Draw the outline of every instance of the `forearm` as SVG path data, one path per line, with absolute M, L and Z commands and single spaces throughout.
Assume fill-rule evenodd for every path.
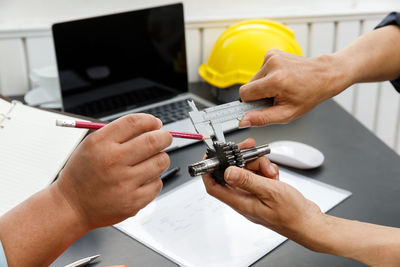
M 396 228 L 377 225 L 355 221 L 334 217 L 329 215 L 323 214 L 307 232 L 306 237 L 302 237 L 301 243 L 307 247 L 315 251 L 350 258 L 371 266 L 396 266 L 400 265 L 400 229 Z
M 400 75 L 400 27 L 391 25 L 383 27 L 368 33 L 360 37 L 348 46 L 332 55 L 333 60 L 337 69 L 343 72 L 350 79 L 352 84 L 357 83 L 390 80 L 397 79 Z
M 9 266 L 47 266 L 53 261 L 70 245 L 77 239 L 89 230 L 85 225 L 80 222 L 75 212 L 58 192 L 56 186 L 51 186 L 36 194 L 10 211 L 0 218 L 0 236 L 5 252 Z

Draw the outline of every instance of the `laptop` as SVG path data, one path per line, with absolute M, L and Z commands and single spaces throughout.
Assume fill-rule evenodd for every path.
M 183 5 L 179 3 L 174 4 L 65 22 L 55 23 L 52 28 L 60 85 L 63 111 L 95 118 L 109 122 L 127 114 L 141 112 L 153 114 L 163 121 L 163 128 L 167 130 L 190 132 L 196 132 L 188 116 L 189 107 L 187 103 L 189 99 L 194 100 L 199 110 L 214 105 L 208 101 L 188 92 L 188 83 Z M 165 150 L 170 151 L 196 142 L 196 140 L 174 138 L 173 144 Z M 236 125 L 225 125 L 224 130 L 236 129 Z

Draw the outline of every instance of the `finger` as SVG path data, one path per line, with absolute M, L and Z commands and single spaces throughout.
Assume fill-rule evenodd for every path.
M 278 49 L 270 49 L 265 55 L 262 65 L 260 69 L 250 81 L 250 82 L 253 81 L 257 80 L 267 75 L 268 72 L 267 63 L 270 58 L 275 55 L 279 55 L 284 53 L 284 52 Z
M 135 208 L 133 212 L 132 216 L 136 215 L 136 213 L 147 205 L 153 200 L 157 197 L 161 190 L 163 185 L 161 179 L 157 178 L 159 179 L 154 179 L 147 183 L 141 186 L 140 188 L 136 189 L 132 196 L 133 200 L 132 206 L 136 207 Z
M 288 53 L 279 49 L 271 49 L 269 50 L 268 50 L 265 56 L 264 61 L 265 62 L 266 62 L 270 59 L 269 58 L 275 55 L 277 55 L 288 54 Z
M 230 192 L 232 190 L 230 186 L 228 185 L 222 185 L 216 182 L 215 179 L 212 178 L 211 174 L 205 174 L 201 176 L 206 187 L 206 189 L 213 189 L 214 192 L 215 188 L 222 190 L 227 190 L 227 188 Z M 244 194 L 246 195 L 250 193 L 246 191 L 238 188 L 235 188 L 235 193 L 240 194 Z M 211 195 L 214 195 L 210 193 L 212 192 L 207 192 Z
M 234 190 L 228 186 L 223 186 L 215 182 L 210 175 L 203 175 L 203 181 L 206 188 L 208 194 L 209 194 L 230 206 L 242 215 L 254 213 L 254 210 L 261 209 L 260 204 L 261 203 L 258 198 L 254 195 L 248 194 L 249 193 L 243 194 L 236 190 Z M 265 207 L 264 210 L 269 207 Z
M 149 158 L 158 153 L 169 146 L 172 142 L 172 137 L 167 130 L 156 130 L 155 131 L 147 132 L 140 135 L 122 144 L 121 149 L 121 157 L 124 162 L 130 165 L 134 165 L 144 160 Z
M 264 98 L 270 98 L 275 97 L 283 90 L 288 86 L 287 80 L 291 77 L 290 72 L 291 71 L 287 69 L 287 65 L 291 63 L 295 59 L 297 60 L 303 58 L 302 56 L 295 55 L 281 51 L 279 51 L 265 58 L 268 60 L 264 62 L 263 71 L 263 76 L 253 80 L 246 84 L 241 86 L 239 90 L 239 95 L 243 101 L 250 101 L 259 99 Z
M 148 182 L 156 177 L 159 177 L 161 173 L 165 171 L 169 167 L 170 163 L 170 159 L 167 153 L 161 152 L 152 157 L 143 161 L 138 164 L 131 166 L 127 168 L 125 173 L 126 177 L 132 177 L 136 186 L 139 187 Z
M 222 185 L 218 183 L 212 178 L 210 174 L 206 174 L 202 176 L 203 182 L 206 188 L 208 194 L 209 194 L 225 202 L 225 199 L 228 199 L 232 194 L 244 196 L 249 196 L 247 192 L 240 189 L 239 190 L 235 189 L 234 189 L 228 185 Z
M 239 123 L 239 127 L 262 126 L 272 124 L 282 124 L 287 123 L 296 118 L 295 114 L 290 107 L 281 105 L 275 105 L 262 110 L 254 110 L 247 113 L 245 115 Z
M 270 49 L 266 54 L 264 58 L 264 62 L 263 63 L 267 65 L 268 63 L 271 59 L 272 58 L 276 59 L 277 62 L 282 62 L 284 59 L 289 58 L 297 58 L 301 57 L 301 56 L 290 53 L 277 49 Z
M 259 70 L 258 71 L 252 78 L 249 82 L 252 82 L 262 78 L 266 76 L 268 72 L 268 68 L 267 70 L 266 66 L 265 62 L 266 64 L 265 58 Z
M 240 149 L 246 149 L 251 148 L 255 146 L 255 140 L 252 138 L 248 138 L 243 141 L 237 144 L 238 145 Z M 202 159 L 206 159 L 207 156 L 205 154 Z
M 256 144 L 254 139 L 252 138 L 247 138 L 247 139 L 237 144 L 238 145 L 240 149 L 244 149 L 253 148 L 255 145 Z
M 118 119 L 110 123 L 101 129 L 98 130 L 95 134 L 103 137 L 104 138 L 110 138 L 116 142 L 122 143 L 128 140 L 145 132 L 156 130 L 161 128 L 162 124 L 160 120 L 149 114 L 129 114 Z
M 246 169 L 253 171 L 258 172 L 264 176 L 274 179 L 279 179 L 279 171 L 277 165 L 271 163 L 269 159 L 263 156 L 264 157 L 260 157 L 257 159 L 246 163 Z
M 260 79 L 251 82 L 240 87 L 239 91 L 240 97 L 242 100 L 246 102 L 260 99 L 265 98 L 275 97 L 277 93 L 277 88 L 273 88 L 271 84 L 271 79 L 267 76 Z
M 206 189 L 209 188 L 219 187 L 223 187 L 223 186 L 217 183 L 211 176 L 211 174 L 205 174 L 201 176 L 203 177 L 202 178 L 204 185 L 205 183 Z
M 249 82 L 253 82 L 254 81 L 262 78 L 266 76 L 267 74 L 268 73 L 266 67 L 265 69 L 265 65 L 263 62 L 263 64 L 257 73 L 253 76 Z M 242 84 L 241 88 L 243 86 Z
M 250 171 L 236 167 L 230 166 L 225 172 L 225 181 L 230 185 L 242 189 L 258 196 L 268 197 L 268 195 L 275 194 L 277 185 L 273 179 L 266 179 L 261 176 L 255 174 Z
M 272 165 L 276 171 L 277 173 L 278 174 L 274 177 L 271 178 L 277 180 L 279 181 L 280 179 L 279 173 L 279 169 L 278 165 L 277 165 L 274 163 L 272 163 Z

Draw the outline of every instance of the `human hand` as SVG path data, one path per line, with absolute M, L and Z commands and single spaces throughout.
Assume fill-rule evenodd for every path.
M 236 167 L 229 167 L 225 172 L 225 179 L 227 184 L 223 186 L 215 182 L 211 175 L 203 175 L 203 179 L 207 192 L 228 205 L 251 221 L 265 226 L 302 244 L 308 240 L 304 236 L 310 233 L 310 227 L 322 213 L 317 205 L 304 197 L 301 193 L 291 186 L 280 181 L 277 166 L 273 164 L 265 157 L 261 157 L 256 160 L 247 163 L 244 169 Z M 246 148 L 254 146 L 254 140 L 250 139 L 241 144 L 242 148 Z
M 57 190 L 68 202 L 71 207 L 75 211 L 81 222 L 91 229 L 114 224 L 134 215 L 156 197 L 163 186 L 159 176 L 168 167 L 170 162 L 167 154 L 161 151 L 172 143 L 172 137 L 166 130 L 159 130 L 162 125 L 160 120 L 148 114 L 134 114 L 120 118 L 86 137 L 74 152 L 54 185 Z
M 270 124 L 283 123 L 287 123 L 295 119 L 309 111 L 321 102 L 339 93 L 353 83 L 343 73 L 342 68 L 334 59 L 334 57 L 325 55 L 313 58 L 307 58 L 277 50 L 270 50 L 266 55 L 262 66 L 258 72 L 248 84 L 241 86 L 240 91 L 240 96 L 243 101 L 250 101 L 265 98 L 274 98 L 274 106 L 262 110 L 252 111 L 248 112 L 239 123 L 239 127 L 260 126 Z

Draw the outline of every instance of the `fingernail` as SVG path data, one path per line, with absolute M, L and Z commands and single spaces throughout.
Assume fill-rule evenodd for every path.
M 247 116 L 245 116 L 239 123 L 238 127 L 241 128 L 247 128 L 251 126 L 251 122 L 249 120 Z
M 158 118 L 157 118 L 159 122 L 159 127 L 161 128 L 163 125 L 162 121 Z
M 233 167 L 229 167 L 227 170 L 227 173 L 225 179 L 228 184 L 233 182 L 237 180 L 239 175 L 237 170 Z
M 278 174 L 277 173 L 273 165 L 271 164 L 269 167 L 270 172 L 273 177 L 274 177 Z

